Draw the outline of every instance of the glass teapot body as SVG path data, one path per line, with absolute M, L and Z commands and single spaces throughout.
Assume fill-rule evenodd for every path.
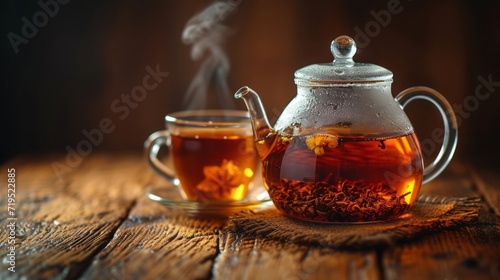
M 377 84 L 359 85 L 345 85 L 338 87 L 316 87 L 298 86 L 298 93 L 285 109 L 277 121 L 274 128 L 275 137 L 273 146 L 263 161 L 263 175 L 264 183 L 276 207 L 290 217 L 301 219 L 325 222 L 357 222 L 392 219 L 401 215 L 414 203 L 422 183 L 423 173 L 423 162 L 419 142 L 411 124 L 400 105 L 392 96 L 390 90 L 390 82 L 382 82 Z

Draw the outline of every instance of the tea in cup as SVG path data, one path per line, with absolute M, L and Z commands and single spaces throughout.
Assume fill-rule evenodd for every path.
M 166 130 L 158 131 L 150 135 L 145 143 L 145 147 L 151 167 L 158 173 L 174 184 L 180 186 L 181 194 L 185 199 L 195 201 L 235 201 L 244 199 L 253 180 L 259 161 L 255 148 L 252 128 L 248 112 L 235 110 L 194 110 L 192 111 L 183 111 L 170 114 L 165 117 L 166 125 Z M 158 159 L 158 153 L 162 145 L 167 145 L 173 166 L 173 170 Z

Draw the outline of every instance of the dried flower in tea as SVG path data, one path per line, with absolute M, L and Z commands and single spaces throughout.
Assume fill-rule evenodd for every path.
M 317 155 L 320 156 L 325 154 L 325 150 L 323 149 L 327 148 L 332 149 L 337 147 L 338 145 L 338 137 L 335 136 L 330 134 L 316 134 L 311 136 L 307 137 L 306 142 L 307 147 L 311 150 Z
M 221 199 L 229 198 L 233 190 L 240 186 L 240 185 L 244 183 L 244 175 L 242 171 L 233 161 L 229 160 L 223 160 L 221 166 L 206 166 L 202 169 L 205 176 L 205 179 L 196 186 L 199 191 L 206 193 L 207 197 Z

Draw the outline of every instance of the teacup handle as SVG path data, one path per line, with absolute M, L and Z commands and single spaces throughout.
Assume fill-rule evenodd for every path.
M 442 172 L 448 164 L 452 158 L 456 148 L 458 139 L 458 124 L 452 107 L 444 97 L 437 91 L 431 88 L 419 86 L 420 87 L 411 87 L 399 93 L 395 98 L 396 101 L 400 103 L 403 108 L 412 101 L 416 99 L 423 99 L 429 101 L 437 107 L 442 117 L 444 125 L 444 133 L 443 140 L 440 151 L 432 163 L 428 166 L 424 168 L 423 177 L 423 184 L 430 182 Z
M 179 181 L 175 174 L 173 170 L 161 162 L 158 158 L 158 154 L 162 145 L 164 145 L 169 148 L 171 140 L 169 131 L 163 130 L 152 133 L 147 139 L 144 144 L 144 148 L 147 153 L 148 162 L 155 172 L 163 176 L 168 180 L 175 185 L 179 186 Z

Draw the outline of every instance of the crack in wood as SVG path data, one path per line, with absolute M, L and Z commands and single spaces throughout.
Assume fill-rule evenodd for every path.
M 68 275 L 67 279 L 76 279 L 81 277 L 91 265 L 94 260 L 95 262 L 95 257 L 105 248 L 107 247 L 110 242 L 114 239 L 115 235 L 116 232 L 127 219 L 129 214 L 136 204 L 136 200 L 133 200 L 128 208 L 127 207 L 126 213 L 115 228 L 108 234 L 108 238 L 106 242 L 102 242 L 104 243 L 100 245 L 102 246 L 97 247 L 94 253 L 84 262 L 79 265 L 81 268 L 79 272 L 75 271 L 74 275 Z

